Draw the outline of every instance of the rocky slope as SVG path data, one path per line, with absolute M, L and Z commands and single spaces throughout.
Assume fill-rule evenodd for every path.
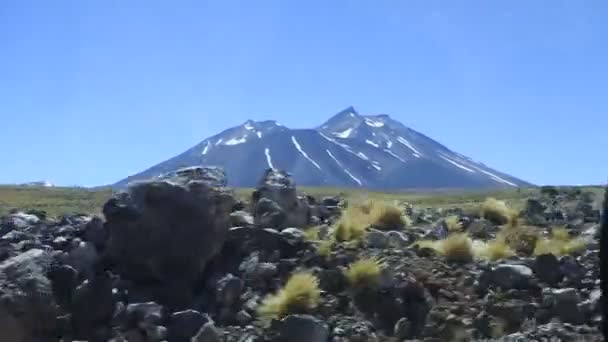
M 252 187 L 258 182 L 257 176 L 270 166 L 290 172 L 298 184 L 312 186 L 358 187 L 384 189 L 425 188 L 494 188 L 531 185 L 521 180 L 500 172 L 453 151 L 420 133 L 413 130 L 386 115 L 362 116 L 353 107 L 349 107 L 334 116 L 316 129 L 290 129 L 275 121 L 247 122 L 240 126 L 230 128 L 205 140 L 181 154 L 115 184 L 117 188 L 125 187 L 130 181 L 158 176 L 181 167 L 201 165 L 219 166 L 225 169 L 229 177 L 229 186 Z
M 331 234 L 347 203 L 335 197 L 317 199 L 298 194 L 291 178 L 284 172 L 267 170 L 248 203 L 236 201 L 221 169 L 192 168 L 173 173 L 173 178 L 142 182 L 109 200 L 103 208 L 104 218 L 74 215 L 53 219 L 38 211 L 13 213 L 3 217 L 0 229 L 0 327 L 4 342 L 69 341 L 218 342 L 222 341 L 251 342 L 476 341 L 546 341 L 557 338 L 561 341 L 601 341 L 599 326 L 601 321 L 598 244 L 599 211 L 591 206 L 592 195 L 576 191 L 545 188 L 538 198 L 531 198 L 518 216 L 542 234 L 558 225 L 565 225 L 570 234 L 585 240 L 588 248 L 565 256 L 520 254 L 494 261 L 453 262 L 427 248 L 413 247 L 415 240 L 441 238 L 445 233 L 447 215 L 456 215 L 463 230 L 481 239 L 492 239 L 500 228 L 488 220 L 457 208 L 443 210 L 412 207 L 402 202 L 401 209 L 412 221 L 412 227 L 378 230 L 370 226 L 361 242 L 334 242 L 327 253 L 322 252 L 323 241 L 309 238 L 313 228 L 318 239 Z M 295 272 L 306 271 L 318 278 L 319 296 L 310 307 L 287 306 L 287 315 L 268 321 L 260 320 L 260 306 L 268 295 L 278 292 Z M 352 263 L 366 257 L 375 257 L 383 261 L 382 273 L 372 287 L 354 287 L 344 272 Z

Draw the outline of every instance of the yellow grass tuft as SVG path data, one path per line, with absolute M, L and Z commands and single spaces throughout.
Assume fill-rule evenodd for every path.
M 558 256 L 568 255 L 582 251 L 586 248 L 586 242 L 581 238 L 574 238 L 570 237 L 569 232 L 564 228 L 554 228 L 551 234 L 551 237 L 538 240 L 534 250 L 534 255 L 551 254 Z
M 471 240 L 466 233 L 454 233 L 449 235 L 445 240 L 441 240 L 441 252 L 446 258 L 448 260 L 452 261 L 467 262 L 472 260 L 474 256 Z
M 446 239 L 435 241 L 422 240 L 416 243 L 420 248 L 430 248 L 442 255 L 448 260 L 452 261 L 465 262 L 472 261 L 475 254 L 472 241 L 466 233 L 451 233 Z
M 474 242 L 474 246 L 475 256 L 478 258 L 490 260 L 495 261 L 507 258 L 516 254 L 505 241 L 501 239 L 497 239 L 488 242 L 476 241 Z
M 332 248 L 334 241 L 330 240 L 324 240 L 319 243 L 319 244 L 317 248 L 317 254 L 322 257 L 326 258 L 331 254 Z
M 449 216 L 444 219 L 445 224 L 449 232 L 458 232 L 462 230 L 462 224 L 459 217 L 455 215 L 451 215 L 453 216 Z
M 267 320 L 274 319 L 280 319 L 290 314 L 306 313 L 318 306 L 320 298 L 319 280 L 314 275 L 304 272 L 293 274 L 288 280 L 284 287 L 275 294 L 267 296 L 257 310 L 260 317 Z
M 377 201 L 379 202 L 373 202 L 369 211 L 369 221 L 380 229 L 385 230 L 395 230 L 403 228 L 406 224 L 400 209 L 396 207 L 388 205 L 383 202 Z
M 507 223 L 509 220 L 510 215 L 510 211 L 505 202 L 498 200 L 494 198 L 490 197 L 485 200 L 481 205 L 481 216 L 491 221 L 496 224 L 501 225 Z
M 334 236 L 337 241 L 346 241 L 361 240 L 365 235 L 368 224 L 368 220 L 362 211 L 358 208 L 353 206 L 346 209 L 337 223 L 334 232 Z
M 345 275 L 352 287 L 357 288 L 372 288 L 378 283 L 384 264 L 376 258 L 363 258 L 351 264 L 345 272 Z
M 304 231 L 304 239 L 307 241 L 318 241 L 319 239 L 319 228 L 317 227 L 312 227 L 305 230 Z
M 498 233 L 497 240 L 503 241 L 513 250 L 518 253 L 529 255 L 533 253 L 538 240 L 539 240 L 539 232 L 534 227 L 524 226 L 515 226 L 507 225 Z

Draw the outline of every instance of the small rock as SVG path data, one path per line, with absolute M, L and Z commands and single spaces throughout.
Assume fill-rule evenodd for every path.
M 252 320 L 253 319 L 251 315 L 246 311 L 244 310 L 242 310 L 238 312 L 236 316 L 236 320 L 239 324 L 243 326 L 249 324 Z
M 329 330 L 326 324 L 322 321 L 312 316 L 306 315 L 291 315 L 282 320 L 281 333 L 281 337 L 287 341 L 292 342 L 326 342 L 329 337 Z
M 236 277 L 231 274 L 229 274 L 224 277 L 218 281 L 217 286 L 217 298 L 218 302 L 225 306 L 231 306 L 238 301 L 241 295 L 244 286 L 244 282 L 240 278 Z
M 171 314 L 170 319 L 168 338 L 170 342 L 190 342 L 191 338 L 197 334 L 201 328 L 208 320 L 207 318 L 197 311 L 191 310 L 179 312 Z
M 126 312 L 129 326 L 133 327 L 137 327 L 140 323 L 144 322 L 151 325 L 159 325 L 162 320 L 163 314 L 163 307 L 155 302 L 149 302 L 145 303 L 141 303 L 129 304 L 126 309 Z
M 387 234 L 388 241 L 388 245 L 389 247 L 398 248 L 403 248 L 409 246 L 410 244 L 409 238 L 403 233 L 398 231 L 389 231 Z
M 540 280 L 550 285 L 550 286 L 554 286 L 561 282 L 564 277 L 560 263 L 556 256 L 552 254 L 546 254 L 537 256 L 534 266 L 535 273 Z
M 254 224 L 254 219 L 252 215 L 244 211 L 236 211 L 230 214 L 231 223 L 233 227 L 239 227 L 250 226 Z
M 378 230 L 373 229 L 366 234 L 366 238 L 368 246 L 372 248 L 385 249 L 388 245 L 388 239 L 387 235 L 383 232 Z
M 525 289 L 529 286 L 533 273 L 529 267 L 522 265 L 504 264 L 498 266 L 491 271 L 489 275 L 490 280 L 493 285 L 506 290 L 513 289 Z M 484 278 L 483 273 L 481 278 Z
M 202 326 L 200 330 L 191 340 L 191 342 L 222 342 L 222 334 L 220 330 L 216 328 L 213 322 L 209 321 Z
M 394 335 L 397 339 L 402 340 L 408 339 L 412 338 L 411 333 L 411 324 L 408 319 L 404 317 L 399 320 L 395 325 L 394 331 Z

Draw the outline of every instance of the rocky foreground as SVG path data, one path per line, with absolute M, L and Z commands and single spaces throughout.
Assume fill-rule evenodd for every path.
M 316 342 L 413 341 L 600 341 L 599 210 L 593 207 L 593 195 L 574 190 L 545 189 L 517 215 L 542 236 L 557 226 L 565 226 L 569 234 L 584 241 L 586 247 L 568 253 L 540 254 L 518 249 L 515 255 L 493 261 L 478 258 L 452 261 L 434 250 L 416 245 L 415 241 L 444 239 L 449 233 L 446 216 L 458 216 L 458 228 L 482 241 L 494 239 L 501 228 L 497 223 L 459 209 L 441 210 L 401 206 L 412 222 L 410 227 L 369 227 L 359 241 L 327 241 L 347 204 L 341 198 L 315 198 L 299 195 L 288 174 L 268 169 L 248 204 L 238 201 L 227 185 L 221 169 L 194 168 L 175 173 L 172 178 L 137 183 L 108 201 L 103 208 L 104 218 L 76 215 L 53 219 L 40 212 L 16 212 L 2 218 L 0 229 L 0 340 L 4 342 L 79 341 L 182 342 L 257 342 L 261 341 Z M 268 317 L 268 296 L 279 292 L 294 274 L 307 274 L 317 292 L 307 288 L 300 292 L 308 305 L 286 305 L 275 317 Z M 382 271 L 373 282 L 354 284 L 344 271 L 358 260 L 381 260 Z M 296 294 L 291 304 L 303 302 Z

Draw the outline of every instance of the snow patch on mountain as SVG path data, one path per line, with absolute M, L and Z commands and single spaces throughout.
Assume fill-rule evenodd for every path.
M 246 142 L 247 140 L 246 136 L 241 138 L 233 138 L 225 142 L 224 145 L 232 146 L 241 144 Z
M 361 180 L 356 177 L 345 168 L 330 151 L 326 149 L 327 154 L 331 157 L 342 170 L 352 179 L 361 186 L 362 184 Z
M 348 138 L 352 132 L 353 130 L 353 128 L 349 128 L 345 130 L 340 132 L 334 132 L 333 134 L 338 137 L 341 138 Z
M 440 155 L 441 158 L 450 163 L 454 165 L 459 168 L 471 173 L 475 173 L 475 171 L 467 167 L 462 165 L 451 159 L 443 155 Z
M 270 150 L 269 148 L 265 148 L 265 154 L 267 162 L 268 167 L 274 169 L 273 162 L 272 164 L 272 159 L 270 154 Z
M 516 187 L 517 185 L 496 175 L 492 173 L 482 169 L 475 167 L 473 168 L 475 168 L 481 172 L 489 176 L 490 176 L 490 178 L 497 182 L 500 182 L 511 186 Z
M 360 157 L 361 159 L 369 161 L 369 159 L 365 154 L 361 152 L 357 152 L 356 155 Z
M 396 154 L 390 150 L 389 149 L 385 149 L 384 151 L 392 156 L 397 159 L 404 163 L 406 162 L 406 161 Z
M 207 143 L 202 152 L 202 155 L 206 155 L 209 150 L 211 145 L 210 142 L 207 142 Z
M 312 159 L 306 154 L 294 136 L 292 136 L 291 139 L 294 145 L 299 152 L 308 160 L 318 169 L 321 170 L 321 167 Z
M 258 132 L 260 131 L 256 132 L 256 133 L 259 139 L 260 138 L 261 140 L 262 136 L 262 132 Z
M 366 140 L 366 143 L 374 147 L 379 148 L 379 145 L 370 140 Z
M 366 124 L 371 127 L 379 128 L 384 126 L 384 122 L 378 120 L 374 120 L 367 118 L 366 117 L 365 122 Z
M 411 145 L 411 143 L 402 137 L 398 136 L 397 139 L 398 141 L 407 147 L 413 152 L 414 152 L 415 156 L 418 155 L 420 155 L 416 157 L 420 158 L 418 157 L 421 155 L 423 154 L 421 153 Z

